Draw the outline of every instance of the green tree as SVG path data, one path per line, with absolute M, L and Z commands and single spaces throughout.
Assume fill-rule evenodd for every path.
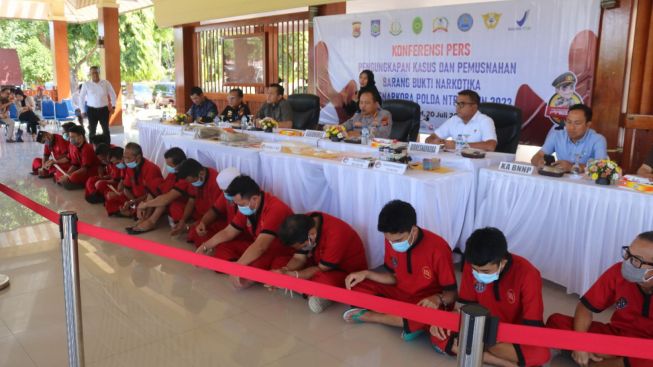
M 97 39 L 98 35 L 96 22 L 89 22 L 80 24 L 68 23 L 69 62 L 71 74 L 71 86 L 78 86 L 78 81 L 87 79 L 88 71 L 89 67 L 93 65 L 98 65 L 100 61 L 97 43 Z
M 0 48 L 11 48 L 16 49 L 19 57 L 24 83 L 29 85 L 42 84 L 53 79 L 53 64 L 49 41 L 49 27 L 47 22 L 41 21 L 33 21 L 0 19 Z

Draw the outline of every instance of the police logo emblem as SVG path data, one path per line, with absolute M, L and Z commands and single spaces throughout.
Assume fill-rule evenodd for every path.
M 381 20 L 377 20 L 372 20 L 371 23 L 371 35 L 374 37 L 376 37 L 380 35 L 381 31 Z
M 447 18 L 445 17 L 438 17 L 433 19 L 433 28 L 432 32 L 434 33 L 439 31 L 448 32 L 448 28 L 449 22 Z
M 502 15 L 501 13 L 497 13 L 493 12 L 494 13 L 487 13 L 482 15 L 484 22 L 485 25 L 487 29 L 495 29 L 497 26 Z
M 484 292 L 486 288 L 486 284 L 480 282 L 476 282 L 474 286 L 476 292 L 478 293 L 482 293 Z
M 622 297 L 617 300 L 615 305 L 616 309 L 620 310 L 626 308 L 628 304 L 627 299 L 623 297 Z
M 401 24 L 399 21 L 396 20 L 392 22 L 389 31 L 389 33 L 394 36 L 397 36 L 402 33 L 402 29 Z
M 470 14 L 466 13 L 460 15 L 457 21 L 457 25 L 460 31 L 465 32 L 469 31 L 472 28 L 473 24 L 473 18 Z
M 360 37 L 361 33 L 361 22 L 359 21 L 357 21 L 352 23 L 352 35 L 355 39 L 356 38 Z

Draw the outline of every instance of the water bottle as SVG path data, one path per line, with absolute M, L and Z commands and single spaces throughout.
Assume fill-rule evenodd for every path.
M 243 116 L 241 119 L 241 130 L 243 130 L 243 131 L 247 129 L 248 121 L 246 116 Z
M 460 153 L 464 148 L 465 146 L 465 142 L 463 138 L 462 134 L 458 134 L 455 141 L 455 149 L 456 153 Z
M 362 128 L 361 137 L 361 144 L 363 145 L 367 145 L 369 144 L 369 140 L 370 132 L 367 126 L 365 126 Z

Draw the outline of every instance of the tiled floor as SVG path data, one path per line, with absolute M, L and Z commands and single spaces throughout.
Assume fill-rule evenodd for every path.
M 398 330 L 376 325 L 347 325 L 339 318 L 345 306 L 335 306 L 320 315 L 311 314 L 303 299 L 285 297 L 258 287 L 240 292 L 233 291 L 223 275 L 137 252 L 93 239 L 82 237 L 80 243 L 81 286 L 86 366 L 98 367 L 199 366 L 312 366 L 455 366 L 455 360 L 437 355 L 430 348 L 425 338 L 409 343 L 400 341 Z M 67 367 L 67 357 L 59 233 L 55 225 L 47 222 L 0 194 L 0 272 L 11 276 L 11 287 L 0 292 L 0 367 Z M 39 157 L 42 147 L 35 143 L 11 144 L 0 143 L 1 181 L 53 209 L 76 210 L 82 220 L 120 231 L 131 221 L 106 217 L 102 207 L 86 204 L 80 192 L 65 192 L 48 180 L 40 180 L 28 174 L 32 157 Z M 546 314 L 556 311 L 572 312 L 576 301 L 575 297 L 566 295 L 561 288 L 547 283 L 545 287 Z M 162 225 L 160 230 L 144 235 L 150 239 L 179 247 L 188 247 L 181 240 L 170 237 Z M 557 359 L 552 366 L 572 366 L 570 362 Z

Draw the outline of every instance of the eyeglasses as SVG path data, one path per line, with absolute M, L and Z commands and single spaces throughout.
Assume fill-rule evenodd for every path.
M 622 249 L 622 256 L 624 260 L 629 260 L 630 262 L 634 267 L 639 269 L 643 265 L 653 266 L 653 263 L 649 262 L 647 262 L 638 257 L 631 254 L 629 248 L 629 246 L 623 246 Z
M 456 107 L 462 108 L 466 105 L 473 105 L 477 103 L 470 102 L 472 103 L 468 102 L 456 102 L 454 103 Z

